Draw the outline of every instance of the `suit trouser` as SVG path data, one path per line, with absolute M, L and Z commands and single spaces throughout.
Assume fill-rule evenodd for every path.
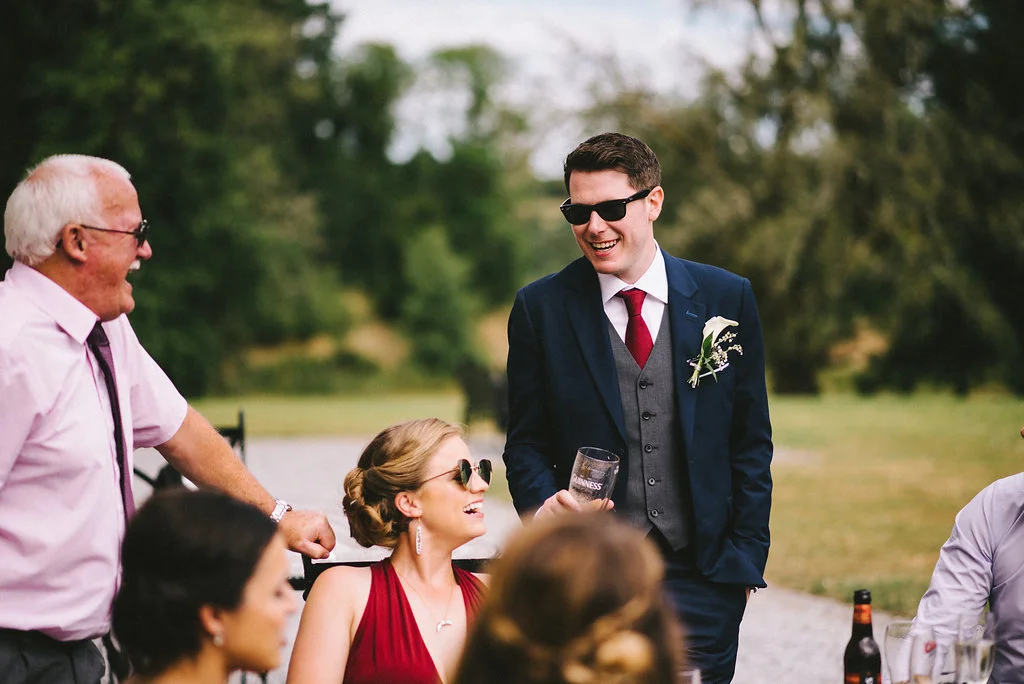
M 690 666 L 700 669 L 702 684 L 727 684 L 732 681 L 736 662 L 740 625 L 746 606 L 746 588 L 741 585 L 713 583 L 703 578 L 698 568 L 690 546 L 675 552 L 656 529 L 650 536 L 660 547 L 666 565 L 664 585 L 672 599 L 685 629 Z
M 96 645 L 90 640 L 67 642 L 58 641 L 38 632 L 29 632 L 14 630 L 0 629 L 0 681 L 4 684 L 99 684 L 105 672 L 105 661 Z

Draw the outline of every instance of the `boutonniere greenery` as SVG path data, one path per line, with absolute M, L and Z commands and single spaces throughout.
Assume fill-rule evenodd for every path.
M 717 374 L 729 367 L 728 353 L 734 351 L 742 355 L 743 351 L 741 346 L 737 344 L 730 344 L 736 337 L 736 333 L 732 331 L 724 332 L 727 328 L 734 326 L 738 327 L 738 323 L 720 316 L 715 316 L 706 322 L 703 331 L 703 339 L 700 352 L 697 357 L 688 360 L 689 365 L 694 369 L 688 381 L 691 387 L 696 388 L 702 379 L 710 375 L 717 381 Z

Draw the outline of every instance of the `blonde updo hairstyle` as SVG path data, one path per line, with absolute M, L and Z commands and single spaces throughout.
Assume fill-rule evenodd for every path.
M 408 529 L 410 520 L 396 508 L 395 497 L 399 492 L 416 490 L 422 484 L 428 461 L 447 439 L 461 436 L 461 429 L 456 425 L 434 418 L 428 418 L 401 423 L 386 428 L 375 437 L 362 452 L 357 466 L 347 474 L 344 483 L 343 507 L 347 517 L 352 537 L 363 547 L 378 545 L 393 548 L 401 534 Z
M 459 684 L 479 684 L 496 681 L 494 673 L 501 673 L 501 680 L 538 684 L 651 684 L 677 681 L 684 663 L 682 630 L 662 588 L 663 563 L 655 546 L 636 530 L 606 514 L 586 513 L 558 516 L 529 524 L 510 541 L 499 560 L 495 561 L 488 601 L 470 634 L 455 681 Z

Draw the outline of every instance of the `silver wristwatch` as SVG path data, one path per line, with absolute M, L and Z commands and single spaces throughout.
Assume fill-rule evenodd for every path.
M 275 507 L 269 518 L 275 523 L 279 523 L 287 511 L 293 510 L 292 506 L 283 500 L 277 499 L 275 502 Z

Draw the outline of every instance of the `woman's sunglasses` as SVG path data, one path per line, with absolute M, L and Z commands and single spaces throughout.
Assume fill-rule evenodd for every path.
M 654 188 L 648 188 L 623 199 L 610 200 L 593 205 L 577 204 L 571 204 L 569 197 L 560 205 L 560 209 L 568 222 L 573 225 L 582 225 L 588 223 L 592 212 L 596 211 L 602 220 L 609 222 L 618 221 L 625 217 L 627 210 L 627 205 L 632 202 L 647 197 Z
M 475 467 L 466 459 L 459 459 L 457 467 L 450 470 L 424 480 L 422 484 L 454 473 L 453 480 L 458 481 L 464 488 L 468 489 L 470 480 L 474 471 L 476 471 L 484 482 L 489 484 L 491 479 L 492 465 L 490 459 L 481 459 Z

